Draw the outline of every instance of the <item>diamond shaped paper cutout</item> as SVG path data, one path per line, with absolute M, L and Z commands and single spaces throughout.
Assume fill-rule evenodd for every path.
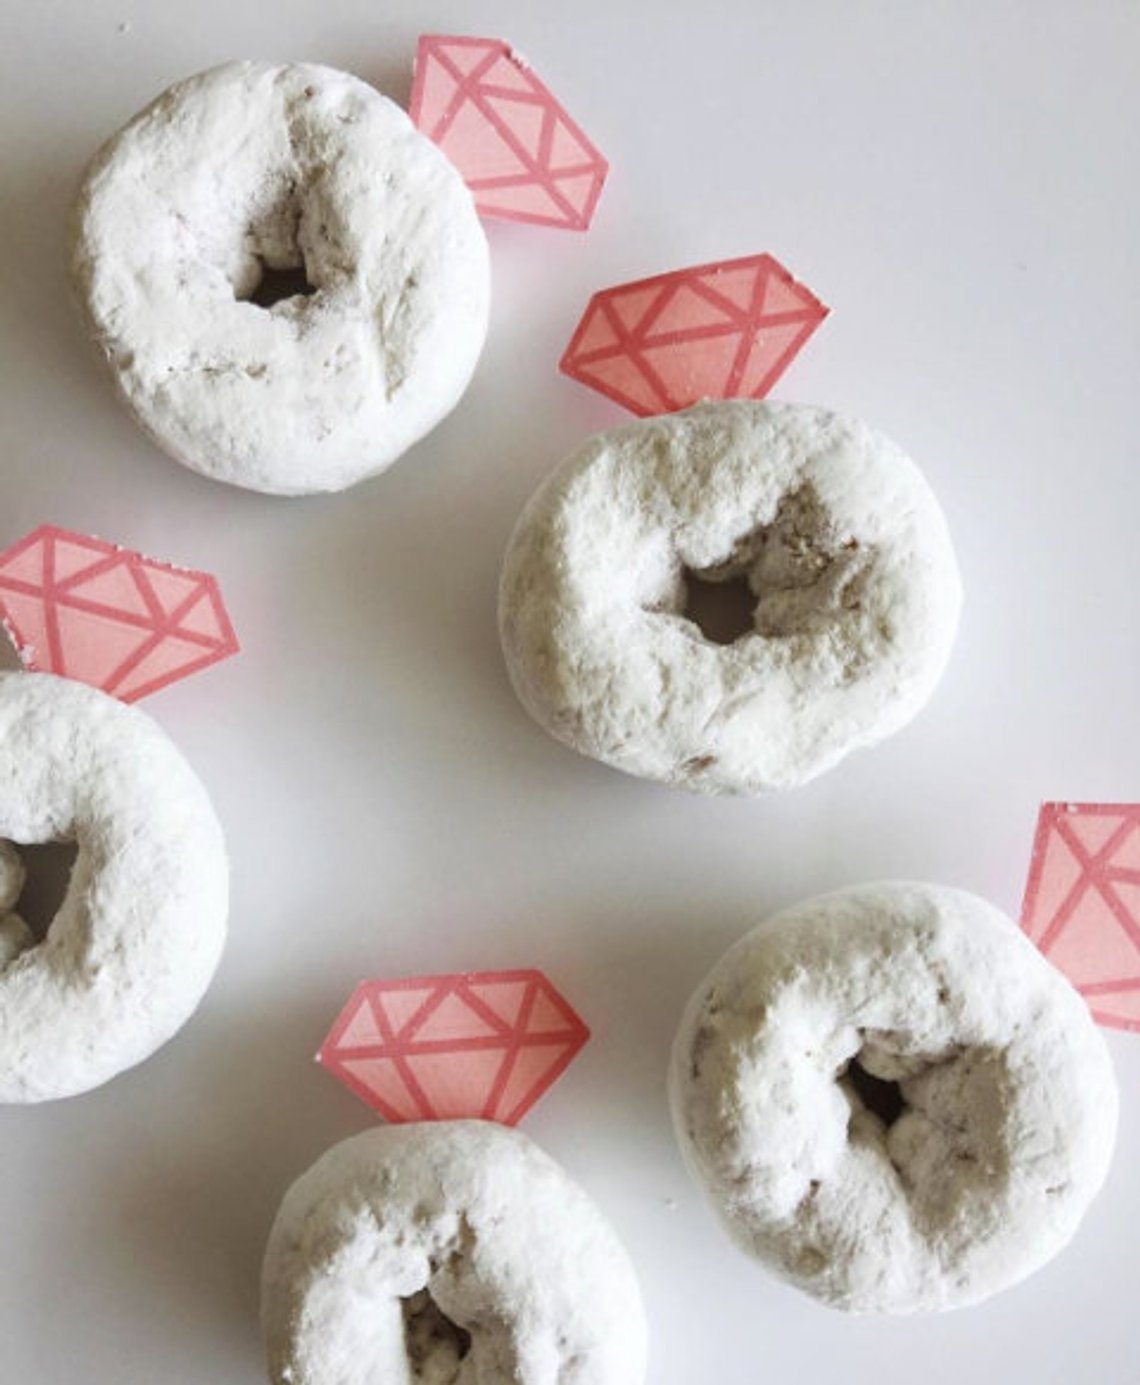
M 239 645 L 213 576 L 164 564 L 101 540 L 45 524 L 0 554 L 0 616 L 26 670 L 54 673 L 91 684 L 129 703 L 239 651 Z
M 764 398 L 830 310 L 769 254 L 758 255 L 680 270 L 599 291 L 591 299 L 559 364 L 563 373 L 603 393 L 641 417 L 671 412 L 706 399 Z
M 410 107 L 412 122 L 443 149 L 468 183 L 480 215 L 585 231 L 591 221 L 609 168 L 606 160 L 529 66 L 503 40 L 426 34 L 419 39 Z
M 1102 1024 L 1140 1032 L 1140 804 L 1045 803 L 1041 806 L 1022 914 L 1022 928 L 1086 998 L 1096 1020 Z
M 318 1053 L 318 1061 L 379 1113 L 392 1122 L 465 1118 L 491 1119 L 513 1126 L 568 1067 L 589 1037 L 588 1028 L 547 978 L 536 969 L 452 974 L 392 981 L 370 980 L 358 986 L 339 1015 Z

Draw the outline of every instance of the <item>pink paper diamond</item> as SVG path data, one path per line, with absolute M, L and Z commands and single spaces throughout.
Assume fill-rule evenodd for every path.
M 559 365 L 563 373 L 603 393 L 640 416 L 672 412 L 708 398 L 764 397 L 830 311 L 803 285 L 799 283 L 769 254 L 758 255 L 680 270 L 602 290 L 591 298 Z
M 239 646 L 214 577 L 159 562 L 101 540 L 45 524 L 0 554 L 0 616 L 26 670 L 55 673 L 92 684 L 130 703 L 237 652 Z
M 606 160 L 526 63 L 502 40 L 426 34 L 419 39 L 411 101 L 412 121 L 444 150 L 466 180 L 481 215 L 581 230 L 589 226 L 609 167 Z
M 393 1122 L 483 1117 L 513 1126 L 565 1070 L 589 1037 L 588 1028 L 544 975 L 535 969 L 451 974 L 392 981 L 367 981 L 358 986 L 335 1022 L 318 1053 L 318 1061 L 374 1109 Z
M 1102 1024 L 1140 1032 L 1140 804 L 1088 804 L 1046 803 L 1041 806 L 1022 914 L 1022 928 L 1088 1000 L 1095 1019 Z

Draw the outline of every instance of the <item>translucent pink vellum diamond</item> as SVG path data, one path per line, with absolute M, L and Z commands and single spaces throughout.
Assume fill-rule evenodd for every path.
M 319 1062 L 390 1122 L 481 1117 L 513 1126 L 565 1070 L 589 1037 L 588 1028 L 545 976 L 537 970 L 511 970 L 367 981 L 358 986 L 334 1023 L 317 1056 Z
M 607 161 L 527 64 L 503 40 L 426 34 L 419 39 L 410 108 L 412 122 L 442 148 L 466 180 L 481 215 L 581 230 L 590 225 L 608 170 Z
M 1022 914 L 1022 928 L 1086 998 L 1098 1023 L 1140 1032 L 1140 804 L 1052 803 L 1041 806 Z
M 16 647 L 23 666 L 31 671 L 50 672 L 92 684 L 129 703 L 239 651 L 239 645 L 213 576 L 164 564 L 98 539 L 45 524 L 0 554 L 0 616 Z
M 562 372 L 603 393 L 642 417 L 671 412 L 705 399 L 765 396 L 830 310 L 769 254 L 701 265 L 602 290 L 591 298 L 559 365 Z

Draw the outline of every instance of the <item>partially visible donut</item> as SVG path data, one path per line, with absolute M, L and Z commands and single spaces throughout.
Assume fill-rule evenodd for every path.
M 1119 1102 L 1107 1048 L 1083 1000 L 1008 918 L 972 894 L 925 884 L 884 884 L 858 887 L 812 900 L 774 916 L 729 950 L 693 995 L 675 1042 L 669 1086 L 681 1151 L 734 1242 L 793 1284 L 836 1308 L 891 1313 L 947 1309 L 981 1300 L 1033 1273 L 1067 1243 L 1106 1176 L 1114 1143 Z
M 550 1157 L 519 1132 L 481 1121 L 379 1127 L 334 1146 L 286 1194 L 270 1235 L 262 1275 L 262 1319 L 274 1385 L 362 1385 L 366 1382 L 418 1380 L 438 1385 L 640 1385 L 646 1372 L 646 1328 L 636 1277 L 616 1235 L 589 1198 Z
M 338 490 L 384 469 L 452 409 L 468 383 L 485 338 L 489 301 L 489 256 L 473 201 L 457 170 L 397 105 L 349 74 L 310 64 L 234 62 L 179 82 L 142 111 L 97 154 L 78 196 L 74 218 L 72 273 L 91 329 L 130 410 L 163 449 L 197 471 L 241 486 L 283 494 Z M 313 293 L 289 296 L 267 307 L 251 301 L 265 272 L 301 268 Z
M 806 406 L 731 400 L 628 425 L 591 439 L 554 471 L 525 508 L 509 544 L 500 585 L 499 622 L 508 669 L 521 703 L 548 732 L 575 749 L 629 773 L 705 792 L 752 794 L 799 784 L 825 771 L 853 749 L 875 743 L 908 722 L 929 698 L 947 662 L 957 624 L 962 591 L 950 539 L 938 503 L 916 467 L 897 447 L 859 422 Z M 746 576 L 755 600 L 752 628 L 730 644 L 713 643 L 685 613 L 687 576 L 715 582 Z
M 0 1102 L 34 1102 L 86 1092 L 146 1058 L 175 1033 L 195 1010 L 216 968 L 224 941 L 229 871 L 221 831 L 204 789 L 174 746 L 149 717 L 86 685 L 44 674 L 0 674 L 0 836 L 18 845 L 73 840 L 77 854 L 64 900 L 38 945 L 19 916 L 9 912 L 0 922 Z M 0 854 L 4 898 L 14 905 L 23 876 L 7 845 Z

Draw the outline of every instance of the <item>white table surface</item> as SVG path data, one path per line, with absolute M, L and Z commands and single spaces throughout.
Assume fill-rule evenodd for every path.
M 654 1385 L 784 1381 L 1122 1385 L 1140 1378 L 1136 1337 L 1140 1036 L 1109 1033 L 1125 1097 L 1120 1145 L 1111 1180 L 1069 1251 L 1028 1283 L 975 1310 L 921 1321 L 849 1320 L 788 1290 L 728 1247 L 687 1179 L 670 1135 L 662 1083 L 668 1047 L 683 1000 L 724 948 L 775 905 L 876 876 L 928 878 L 974 889 L 1016 913 L 1040 799 L 1140 799 L 1137 676 L 1140 671 L 1140 458 L 1136 443 L 1140 9 L 1134 0 L 705 1 L 691 13 L 655 0 L 580 0 L 575 6 L 282 0 L 271 6 L 126 0 L 8 0 L 1 17 L 0 541 L 49 518 L 218 573 L 246 647 L 243 656 L 160 695 L 148 705 L 208 783 L 229 836 L 234 888 L 230 945 L 215 984 L 194 1022 L 159 1056 L 94 1095 L 45 1107 L 0 1110 L 0 1380 L 5 1385 L 250 1385 L 264 1378 L 257 1324 L 259 1255 L 281 1192 L 326 1146 L 371 1124 L 371 1113 L 309 1060 L 357 978 L 505 965 L 545 966 L 594 1027 L 594 1041 L 525 1127 L 578 1177 L 615 1221 L 639 1268 L 651 1322 Z M 592 289 L 646 273 L 760 249 L 775 253 L 835 309 L 775 393 L 854 411 L 896 436 L 919 458 L 949 512 L 969 598 L 954 661 L 932 705 L 910 729 L 801 791 L 756 802 L 704 801 L 628 779 L 566 752 L 528 722 L 508 689 L 493 626 L 497 564 L 515 515 L 536 483 L 578 439 L 623 417 L 618 408 L 557 375 L 554 365 Z M 120 409 L 73 316 L 62 269 L 64 214 L 84 162 L 101 140 L 171 80 L 233 56 L 303 57 L 347 67 L 406 101 L 414 39 L 423 30 L 506 35 L 526 54 L 612 159 L 612 178 L 588 236 L 490 225 L 497 293 L 489 344 L 468 397 L 448 421 L 385 477 L 338 498 L 280 502 L 202 481 L 162 457 Z

